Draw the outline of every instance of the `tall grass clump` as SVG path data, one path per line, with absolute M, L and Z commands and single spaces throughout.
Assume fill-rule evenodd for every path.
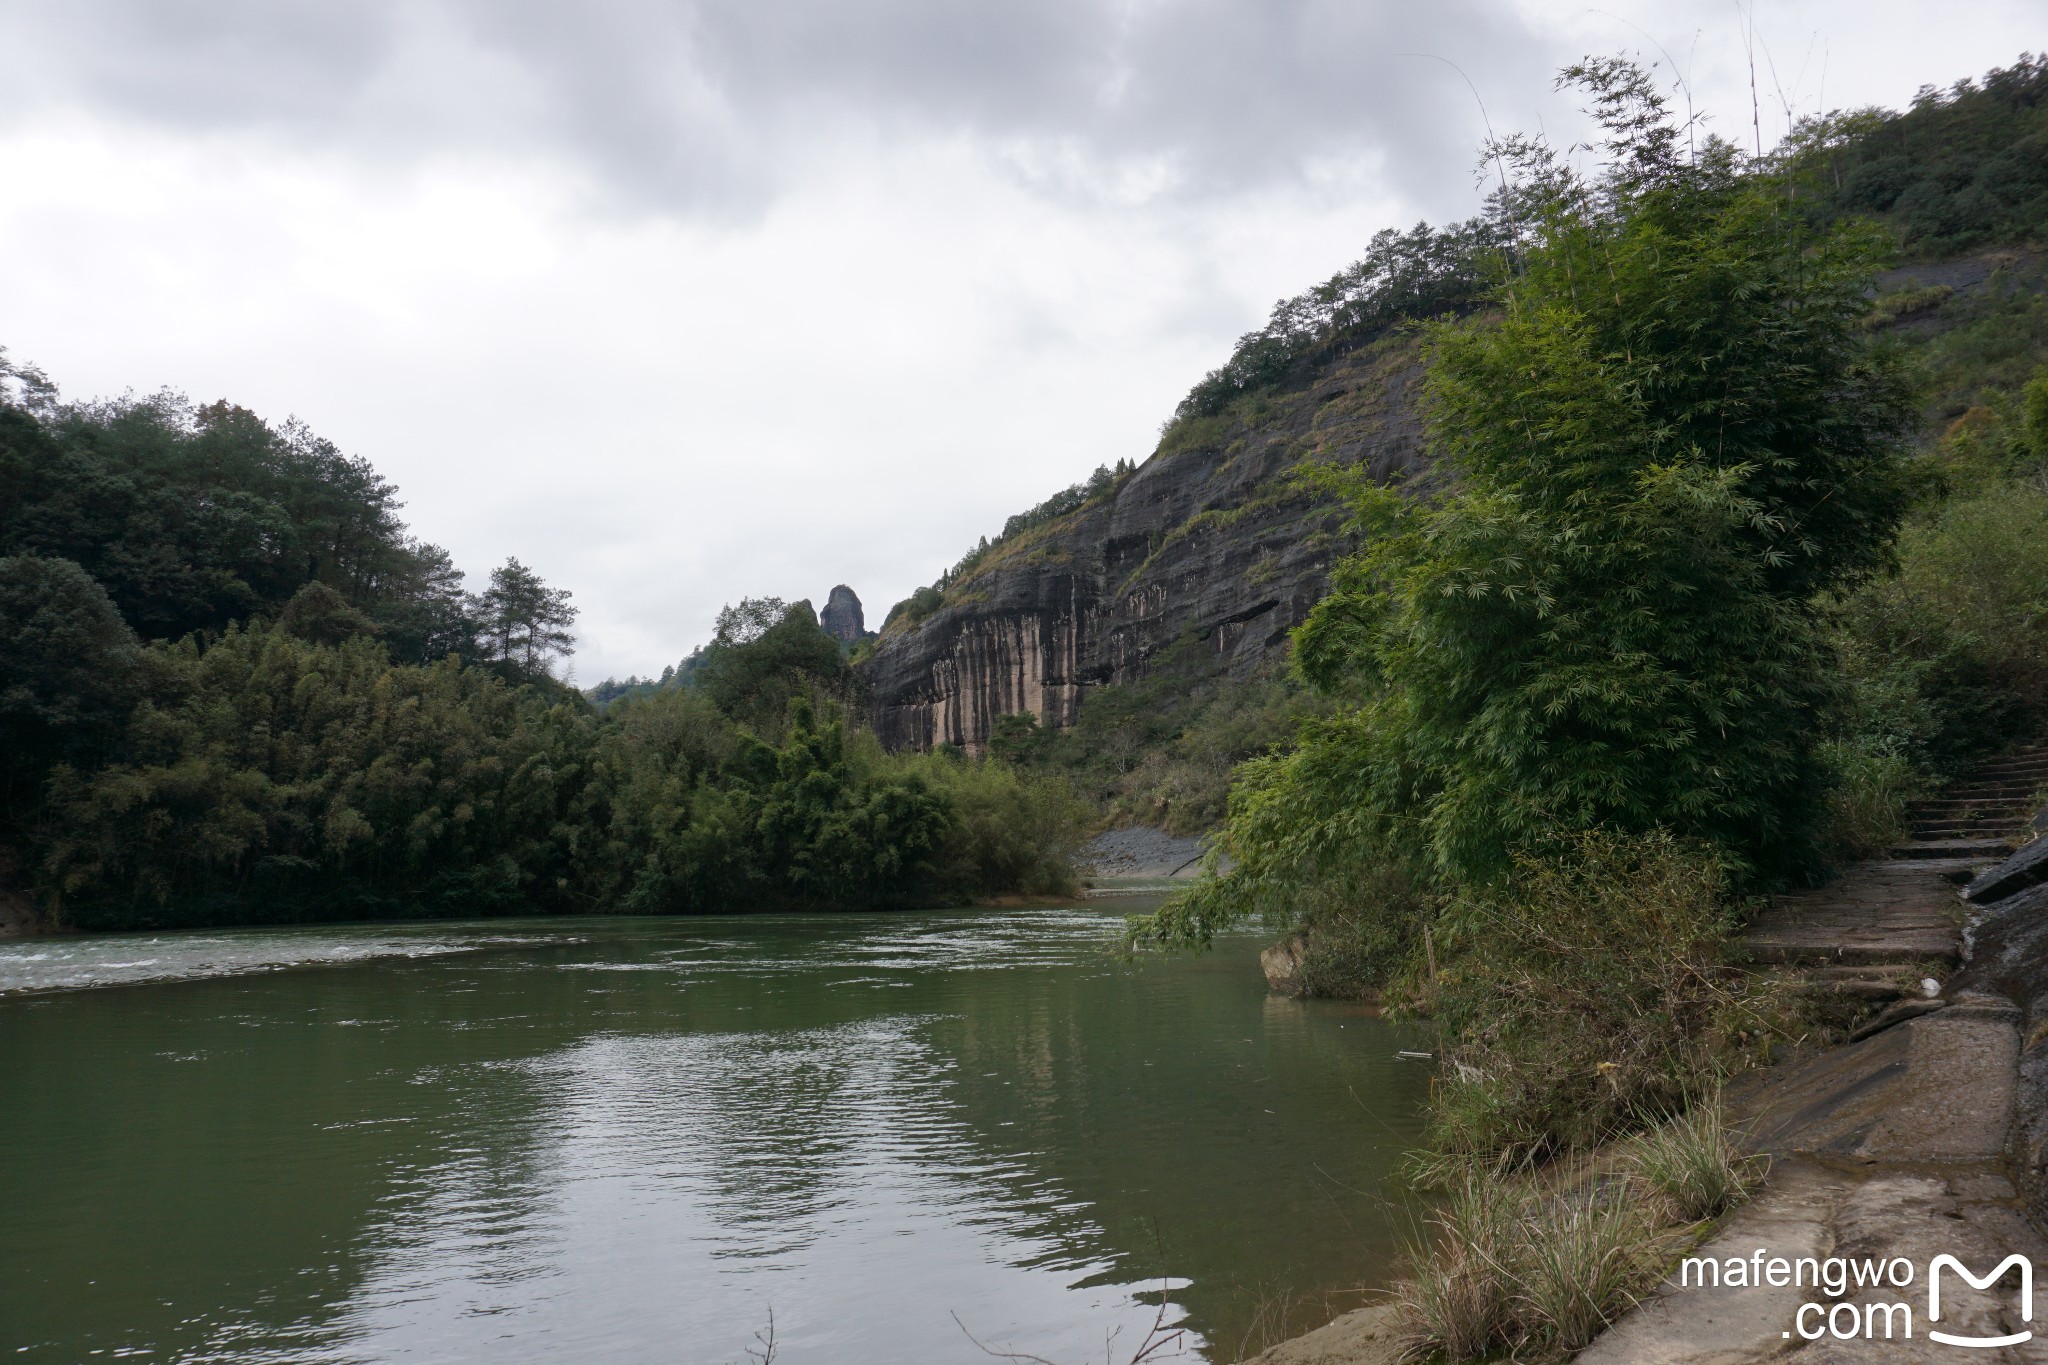
M 1768 1162 L 1743 1153 L 1730 1126 L 1718 1091 L 1680 1115 L 1647 1129 L 1629 1142 L 1625 1155 L 1637 1183 L 1660 1199 L 1677 1222 L 1690 1223 L 1713 1218 L 1746 1199 L 1762 1180 Z
M 1561 1356 L 1578 1350 L 1635 1303 L 1643 1289 L 1661 1273 L 1655 1223 L 1639 1205 L 1591 1182 L 1584 1187 L 1540 1203 L 1540 1212 L 1531 1213 L 1523 1247 L 1517 1304 L 1526 1339 L 1540 1354 Z
M 1615 1147 L 1542 1165 L 1504 1158 L 1458 1162 L 1440 1182 L 1441 1203 L 1405 1249 L 1406 1274 L 1395 1285 L 1410 1359 L 1452 1363 L 1493 1358 L 1556 1360 L 1584 1347 L 1657 1284 L 1674 1253 L 1700 1236 L 1704 1223 L 1746 1200 L 1762 1178 L 1762 1162 L 1744 1154 L 1730 1131 L 1719 1092 L 1709 1092 L 1687 1110 Z
M 1438 1354 L 1453 1361 L 1477 1358 L 1516 1339 L 1518 1326 L 1515 1312 L 1514 1251 L 1524 1210 L 1522 1192 L 1490 1170 L 1465 1166 L 1421 1234 L 1405 1249 L 1409 1275 L 1395 1286 L 1413 1354 Z
M 1578 1350 L 1629 1308 L 1661 1276 L 1661 1255 L 1669 1243 L 1665 1225 L 1623 1180 L 1605 1178 L 1588 1167 L 1573 1168 L 1562 1181 L 1524 1169 L 1517 1173 L 1476 1165 L 1468 1169 L 1406 1253 L 1408 1273 L 1395 1287 L 1410 1359 L 1460 1362 L 1509 1353 L 1515 1358 L 1554 1359 Z

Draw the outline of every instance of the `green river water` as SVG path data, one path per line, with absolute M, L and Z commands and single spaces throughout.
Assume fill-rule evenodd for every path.
M 1116 961 L 1104 947 L 1117 916 L 1097 907 L 854 916 L 492 922 L 39 939 L 0 943 L 0 1360 L 741 1362 L 772 1314 L 780 1365 L 988 1361 L 968 1338 L 1065 1362 L 1128 1360 L 1160 1312 L 1187 1335 L 1159 1358 L 1229 1360 L 1281 1303 L 1297 1331 L 1360 1302 L 1359 1286 L 1384 1280 L 1402 1217 L 1390 1171 L 1416 1137 L 1427 1071 L 1393 1056 L 1416 1037 L 1348 1005 L 1269 997 L 1249 937 L 1206 955 Z

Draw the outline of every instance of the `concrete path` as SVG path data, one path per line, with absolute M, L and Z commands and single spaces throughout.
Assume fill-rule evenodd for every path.
M 1785 1359 L 1806 1362 L 1870 1359 L 1913 1361 L 1957 1358 L 1959 1349 L 1930 1341 L 1929 1328 L 1983 1338 L 2029 1331 L 2012 1276 L 1981 1292 L 1956 1279 L 1943 1283 L 1940 1322 L 1929 1323 L 1925 1276 L 1936 1255 L 1950 1255 L 1980 1274 L 2016 1251 L 2048 1270 L 2048 1245 L 2030 1225 L 2005 1160 L 2013 1116 L 2019 1011 L 2001 997 L 1966 992 L 1946 1009 L 1766 1076 L 1734 1101 L 1738 1116 L 1775 1160 L 1766 1189 L 1694 1254 L 1717 1261 L 1782 1258 L 1906 1260 L 1913 1269 L 1909 1283 L 1856 1289 L 1837 1299 L 1812 1284 L 1700 1288 L 1697 1273 L 1674 1278 L 1579 1357 L 1583 1365 L 1716 1365 Z M 1971 1350 L 1972 1359 L 2048 1362 L 2048 1341 L 2034 1340 L 2012 1348 Z M 1843 1342 L 1824 1332 L 1825 1314 L 1844 1302 L 1858 1305 L 1856 1338 Z M 1913 1338 L 1904 1337 L 1906 1317 L 1894 1310 L 1872 1319 L 1863 1306 L 1898 1302 L 1910 1310 Z M 1885 1319 L 1896 1318 L 1897 1338 L 1883 1339 Z M 1800 1326 L 1824 1333 L 1818 1341 L 1801 1339 Z
M 2028 1217 L 2033 1161 L 2013 1162 L 2014 1136 L 2032 1105 L 2021 1062 L 2028 998 L 1969 959 L 1988 912 L 1963 900 L 1962 885 L 2014 851 L 2048 778 L 2048 752 L 2036 750 L 1998 760 L 1914 809 L 1914 834 L 1882 860 L 1861 864 L 1821 891 L 1783 899 L 1754 923 L 1748 941 L 1756 960 L 1803 976 L 1807 988 L 1846 1014 L 1850 1044 L 1749 1078 L 1729 1096 L 1735 1119 L 1774 1163 L 1766 1188 L 1695 1253 L 1725 1271 L 1731 1262 L 1905 1260 L 1914 1278 L 1907 1284 L 1852 1285 L 1839 1297 L 1811 1284 L 1774 1284 L 1700 1287 L 1705 1267 L 1695 1260 L 1578 1357 L 1588 1365 L 1717 1365 L 1782 1360 L 1802 1362 L 1979 1360 L 2048 1362 L 2048 1340 L 2032 1337 L 2014 1272 L 1980 1290 L 1949 1274 L 1942 1284 L 1939 1321 L 1929 1321 L 1928 1271 L 1936 1257 L 1948 1254 L 1981 1275 L 2015 1252 L 2048 1271 L 2048 1244 Z M 2016 1345 L 1966 1348 L 1933 1341 L 1933 1330 L 1974 1338 L 2029 1337 Z M 1932 999 L 1919 987 L 1924 974 L 1948 982 Z

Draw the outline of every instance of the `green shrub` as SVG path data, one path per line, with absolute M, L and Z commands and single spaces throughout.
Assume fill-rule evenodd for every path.
M 1864 320 L 1864 325 L 1874 327 L 1884 326 L 1904 317 L 1938 308 L 1952 296 L 1954 290 L 1948 285 L 1934 285 L 1921 288 L 1912 288 L 1881 294 L 1873 301 L 1871 312 Z
M 1904 798 L 1984 752 L 2036 731 L 2048 715 L 2048 492 L 2033 480 L 2001 480 L 1984 489 L 1926 509 L 1900 536 L 1897 575 L 1865 587 L 1842 605 L 1837 633 L 1844 688 L 1831 758 L 1838 775 L 1832 840 L 1842 852 L 1868 851 Z
M 1534 1157 L 1590 1146 L 1637 1124 L 1644 1113 L 1676 1113 L 1715 1089 L 1724 1074 L 1765 1054 L 1776 1003 L 1733 970 L 1735 916 L 1728 900 L 1726 867 L 1711 851 L 1660 833 L 1628 837 L 1597 831 L 1562 838 L 1545 855 L 1521 854 L 1506 885 L 1460 897 L 1444 909 L 1436 942 L 1442 970 L 1421 994 L 1445 1029 L 1450 1067 L 1431 1104 L 1431 1146 L 1468 1158 L 1502 1153 Z
M 1327 709 L 1329 704 L 1287 675 L 1284 661 L 1276 657 L 1246 677 L 1218 671 L 1214 642 L 1189 635 L 1154 653 L 1142 678 L 1089 691 L 1072 726 L 1037 738 L 1029 750 L 1030 761 L 1047 771 L 1064 774 L 1078 790 L 1101 805 L 1111 825 L 1148 824 L 1185 836 L 1209 832 L 1225 817 L 1234 771 L 1241 762 L 1289 743 L 1303 718 Z
M 1294 929 L 1302 936 L 1303 948 L 1296 979 L 1299 993 L 1311 997 L 1366 998 L 1380 990 L 1395 973 L 1421 966 L 1414 958 L 1422 952 L 1421 927 L 1428 916 L 1428 900 L 1411 879 L 1386 866 L 1363 865 L 1343 870 L 1315 884 L 1296 907 Z
M 1907 836 L 1906 805 L 1929 788 L 1929 778 L 1907 753 L 1875 743 L 1867 733 L 1826 742 L 1819 751 L 1833 778 L 1821 827 L 1821 844 L 1833 864 L 1878 856 Z
M 923 586 L 914 591 L 911 596 L 893 605 L 885 617 L 881 632 L 889 633 L 896 629 L 907 629 L 917 625 L 937 611 L 944 601 L 943 591 L 938 586 Z
M 1943 427 L 1976 405 L 1999 409 L 1995 395 L 2019 395 L 2048 359 L 2048 268 L 2035 261 L 2002 262 L 1980 286 L 1941 305 L 1930 328 L 1899 338 L 1901 346 L 1909 346 L 1920 375 L 1928 436 L 1939 436 Z M 2017 435 L 2026 436 L 2026 410 L 2023 404 L 2012 414 Z
M 1933 645 L 1930 656 L 1955 651 L 1983 669 L 1987 681 L 2033 712 L 2048 704 L 2048 492 L 2033 482 L 2015 482 L 1980 496 L 1949 503 L 1927 521 L 1909 527 L 1900 539 L 1898 577 L 1874 590 L 1913 640 Z
M 1337 713 L 1303 726 L 1294 750 L 1242 768 L 1222 843 L 1235 868 L 1179 897 L 1136 933 L 1198 943 L 1235 918 L 1275 912 L 1349 865 L 1386 864 L 1440 887 L 1491 887 L 1561 830 L 1669 831 L 1714 846 L 1733 878 L 1757 886 L 1805 877 L 1819 864 L 1820 810 L 1828 776 L 1818 748 L 1836 691 L 1822 604 L 1882 569 L 1910 488 L 1900 456 L 1911 400 L 1899 363 L 1859 326 L 1883 243 L 1862 228 L 1815 232 L 1785 210 L 1785 187 L 1722 145 L 1690 159 L 1648 76 L 1623 62 L 1589 62 L 1566 74 L 1591 92 L 1612 139 L 1606 173 L 1582 183 L 1540 149 L 1529 153 L 1520 270 L 1494 290 L 1494 311 L 1428 328 L 1426 410 L 1437 454 L 1459 477 L 1436 497 L 1410 497 L 1349 469 L 1328 478 L 1349 500 L 1360 551 L 1337 566 L 1330 591 L 1295 635 L 1296 663 Z
M 946 801 L 953 817 L 950 831 L 933 856 L 933 893 L 955 898 L 1017 893 L 1029 895 L 1071 895 L 1080 889 L 1074 861 L 1092 814 L 1060 776 L 1023 771 L 997 760 L 971 760 L 960 755 L 900 756 L 890 764 L 897 771 L 922 775 Z

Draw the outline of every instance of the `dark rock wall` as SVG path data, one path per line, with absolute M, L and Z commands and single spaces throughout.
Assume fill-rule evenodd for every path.
M 998 546 L 970 577 L 949 586 L 942 606 L 916 625 L 891 624 L 864 669 L 876 730 L 892 749 L 948 743 L 978 752 L 997 716 L 1027 711 L 1054 728 L 1071 723 L 1088 688 L 1140 677 L 1152 652 L 1191 632 L 1213 646 L 1217 668 L 1246 673 L 1283 642 L 1325 590 L 1331 565 L 1344 551 L 1341 513 L 1327 499 L 1289 487 L 1290 476 L 1306 461 L 1363 464 L 1378 479 L 1423 474 L 1417 393 L 1422 371 L 1412 337 L 1388 338 L 1329 360 L 1289 389 L 1244 401 L 1233 411 L 1169 433 L 1161 448 L 1110 497 Z

